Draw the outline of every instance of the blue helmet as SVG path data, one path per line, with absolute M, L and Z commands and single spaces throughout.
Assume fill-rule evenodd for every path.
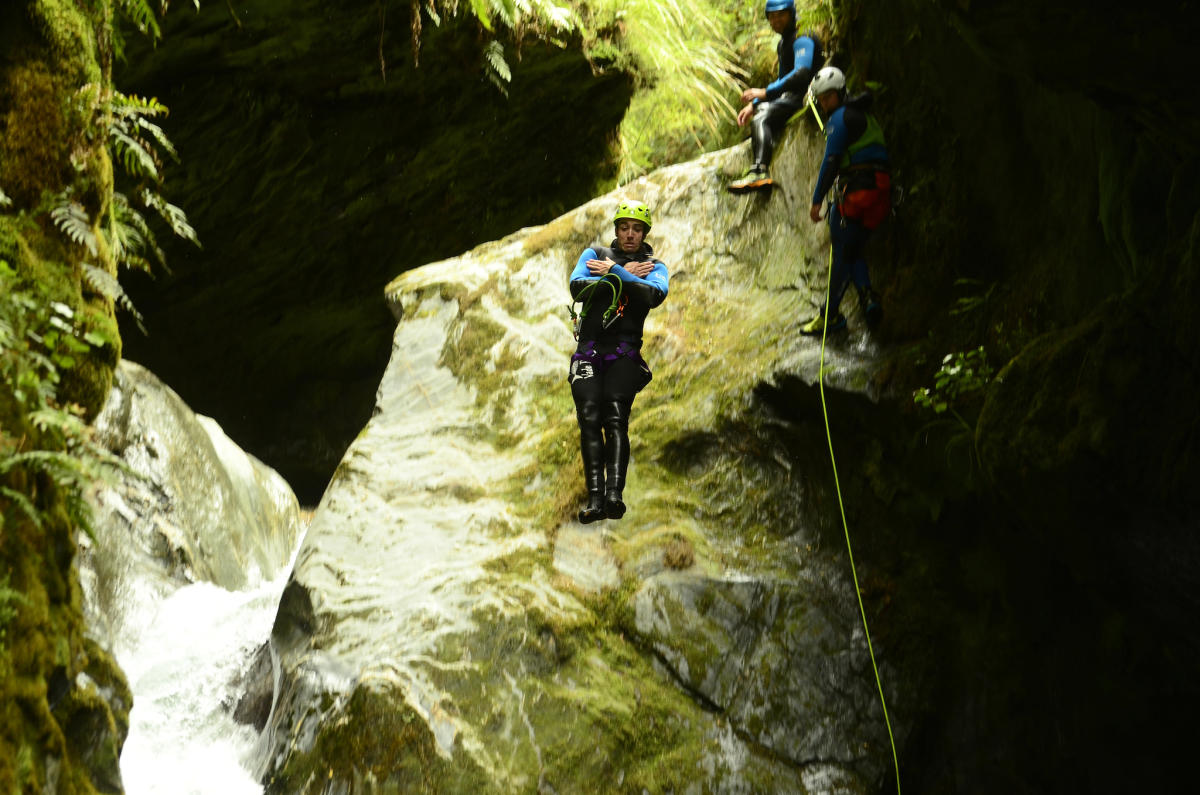
M 795 12 L 795 4 L 794 0 L 766 0 L 765 5 L 765 13 L 788 10 Z

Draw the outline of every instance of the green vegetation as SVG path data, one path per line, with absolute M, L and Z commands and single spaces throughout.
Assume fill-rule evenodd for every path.
M 112 790 L 119 781 L 118 758 L 131 701 L 122 673 L 110 656 L 84 638 L 80 590 L 74 565 L 77 534 L 91 532 L 90 493 L 122 465 L 95 440 L 89 424 L 105 401 L 122 347 L 114 314 L 117 305 L 134 310 L 116 278 L 119 266 L 147 269 L 162 256 L 143 211 L 160 216 L 173 233 L 195 240 L 183 212 L 162 198 L 161 152 L 174 156 L 169 139 L 150 119 L 167 111 L 161 104 L 113 91 L 110 68 L 120 42 L 113 29 L 113 10 L 124 12 L 158 35 L 145 0 L 100 1 L 84 4 L 30 0 L 5 16 L 6 61 L 0 71 L 0 671 L 0 792 L 40 791 L 49 787 L 65 794 Z M 119 190 L 112 163 L 122 164 Z M 57 786 L 47 779 L 57 769 Z
M 6 706 L 0 717 L 0 760 L 17 760 L 13 769 L 0 762 L 0 791 L 36 789 L 44 766 L 28 764 L 36 755 L 79 756 L 80 768 L 68 768 L 66 776 L 75 783 L 59 791 L 89 792 L 88 777 L 109 774 L 117 768 L 118 725 L 128 723 L 124 715 L 114 715 L 93 688 L 74 688 L 58 709 L 47 703 L 47 679 L 61 671 L 72 681 L 76 670 L 88 669 L 120 691 L 126 687 L 114 662 L 97 649 L 85 650 L 78 586 L 72 564 L 76 531 L 91 532 L 91 511 L 85 494 L 111 475 L 121 463 L 94 440 L 79 405 L 63 403 L 57 395 L 64 374 L 78 369 L 94 349 L 107 346 L 109 341 L 94 331 L 83 331 L 70 307 L 34 290 L 18 289 L 16 272 L 0 258 L 0 442 L 0 683 L 0 699 Z M 76 732 L 71 729 L 77 713 L 88 716 L 83 726 L 109 726 L 109 731 Z
M 0 577 L 0 678 L 6 677 L 8 672 L 7 666 L 6 643 L 7 627 L 16 615 L 18 603 L 23 605 L 26 601 L 22 594 L 9 588 L 9 576 Z
M 0 514 L 0 530 L 16 524 L 22 518 L 41 528 L 44 519 L 36 504 L 39 475 L 50 481 L 52 490 L 60 494 L 68 521 L 86 532 L 90 532 L 90 512 L 83 494 L 121 463 L 105 449 L 94 442 L 80 406 L 62 404 L 56 394 L 63 372 L 75 368 L 94 346 L 102 347 L 110 341 L 94 331 L 84 331 L 74 323 L 74 314 L 68 306 L 15 288 L 15 272 L 4 260 L 0 260 L 0 371 L 8 398 L 3 417 L 5 430 L 0 439 L 0 494 L 7 498 L 5 510 Z M 13 488 L 7 482 L 36 484 L 33 490 Z
M 991 382 L 995 372 L 988 362 L 984 346 L 972 350 L 947 354 L 935 376 L 933 385 L 916 390 L 913 396 L 914 404 L 938 415 L 950 415 L 946 445 L 946 457 L 951 460 L 958 449 L 967 450 L 967 466 L 964 470 L 969 481 L 981 466 L 977 440 L 977 425 L 987 387 Z M 926 431 L 947 423 L 936 420 L 926 427 Z
M 471 0 L 470 5 L 444 1 L 424 7 L 435 23 L 440 23 L 440 14 L 471 13 L 492 37 L 507 28 L 518 56 L 524 37 L 538 37 L 560 47 L 577 37 L 595 70 L 623 69 L 635 75 L 638 87 L 619 132 L 619 183 L 625 183 L 653 169 L 736 143 L 745 134 L 734 123 L 742 88 L 763 85 L 776 77 L 775 35 L 765 23 L 762 0 L 569 0 L 561 6 L 549 0 L 518 4 L 509 0 Z M 513 76 L 500 38 L 493 38 L 482 46 L 481 67 L 490 81 L 505 94 Z M 830 5 L 818 2 L 798 3 L 798 27 L 827 33 L 833 28 Z M 414 58 L 420 49 L 420 19 L 414 23 Z
M 617 2 L 610 0 L 577 1 L 586 51 L 596 68 L 626 68 L 636 76 L 638 86 L 619 133 L 619 183 L 625 183 L 653 169 L 734 144 L 746 134 L 734 121 L 740 103 L 739 94 L 743 88 L 764 85 L 776 77 L 775 36 L 765 22 L 761 0 L 686 0 Z M 799 3 L 798 27 L 830 30 L 830 11 L 824 3 Z
M 973 350 L 948 354 L 944 358 L 941 367 L 936 374 L 933 386 L 917 390 L 914 394 L 914 401 L 917 405 L 930 409 L 937 414 L 948 412 L 955 416 L 965 427 L 972 427 L 958 410 L 970 398 L 979 396 L 985 390 L 993 375 L 993 370 L 988 363 L 985 349 L 981 346 Z
M 266 782 L 266 793 L 291 793 L 319 791 L 324 782 L 335 780 L 350 784 L 353 791 L 385 793 L 434 792 L 488 792 L 487 780 L 476 767 L 460 758 L 450 762 L 439 757 L 435 739 L 425 720 L 406 704 L 404 694 L 394 687 L 381 685 L 375 688 L 358 687 L 345 704 L 336 705 L 332 718 L 319 727 L 314 748 L 307 753 L 291 755 L 286 766 Z

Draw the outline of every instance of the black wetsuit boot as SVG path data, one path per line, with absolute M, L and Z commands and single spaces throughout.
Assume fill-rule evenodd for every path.
M 870 287 L 860 287 L 856 286 L 861 310 L 868 327 L 872 329 L 876 328 L 882 319 L 883 312 L 879 295 Z
M 629 456 L 628 425 L 632 401 L 613 399 L 605 402 L 602 407 L 605 438 L 606 477 L 604 508 L 607 518 L 620 519 L 626 513 L 626 507 L 623 501 L 623 491 Z
M 584 525 L 606 518 L 604 503 L 605 477 L 605 450 L 600 421 L 600 405 L 589 401 L 578 407 L 578 415 L 585 482 L 588 493 L 588 503 L 578 514 L 578 521 Z

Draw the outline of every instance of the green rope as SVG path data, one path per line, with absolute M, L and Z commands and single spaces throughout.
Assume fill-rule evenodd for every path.
M 819 390 L 838 503 L 848 551 L 851 571 L 866 640 L 890 741 L 896 777 L 897 795 L 901 794 L 899 766 L 894 737 L 872 644 L 861 593 L 858 582 L 851 543 L 834 453 L 824 390 L 824 373 L 825 347 L 829 317 L 828 310 L 831 287 L 833 249 L 830 245 L 830 260 L 825 303 L 822 309 L 824 316 L 821 345 L 819 372 Z
M 573 324 L 575 335 L 578 339 L 578 328 L 590 310 L 596 288 L 603 282 L 615 283 L 613 291 L 613 298 L 609 306 L 604 312 L 603 319 L 605 327 L 609 325 L 611 315 L 619 310 L 619 304 L 623 291 L 622 279 L 610 272 L 583 287 L 579 294 L 568 307 Z M 574 307 L 575 303 L 582 303 L 580 312 L 576 313 Z

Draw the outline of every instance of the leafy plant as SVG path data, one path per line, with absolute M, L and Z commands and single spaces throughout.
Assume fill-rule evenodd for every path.
M 760 0 L 743 0 L 733 4 L 713 0 L 531 0 L 427 0 L 412 18 L 413 61 L 418 63 L 423 14 L 438 25 L 444 16 L 460 13 L 473 14 L 488 37 L 481 53 L 482 70 L 497 89 L 506 94 L 513 75 L 502 38 L 513 38 L 519 56 L 521 41 L 531 35 L 557 46 L 566 46 L 569 34 L 577 33 L 595 70 L 614 68 L 632 71 L 641 85 L 620 129 L 620 181 L 627 181 L 647 170 L 734 142 L 738 135 L 733 104 L 747 75 L 728 32 L 751 18 L 756 31 L 770 33 L 763 20 Z
M 612 10 L 622 28 L 621 46 L 633 54 L 645 87 L 635 95 L 620 131 L 621 154 L 620 181 L 624 183 L 653 168 L 688 157 L 717 146 L 733 142 L 728 138 L 737 134 L 733 119 L 737 112 L 733 104 L 748 73 L 738 62 L 733 43 L 726 34 L 722 5 L 705 0 L 635 0 Z M 589 5 L 604 8 L 606 0 L 598 0 Z
M 155 12 L 148 0 L 116 0 L 115 5 L 117 10 L 137 27 L 139 31 L 150 36 L 154 39 L 161 38 L 161 32 Z M 166 0 L 162 3 L 166 6 Z
M 914 394 L 914 403 L 938 413 L 951 412 L 970 427 L 956 409 L 966 397 L 980 394 L 990 382 L 994 372 L 988 363 L 985 349 L 981 346 L 971 351 L 947 354 L 934 378 L 934 386 L 917 390 Z
M 156 100 L 112 91 L 109 100 L 101 100 L 94 86 L 85 86 L 77 96 L 83 104 L 97 103 L 103 111 L 97 115 L 107 126 L 107 137 L 113 162 L 121 165 L 128 192 L 113 190 L 107 215 L 97 223 L 90 217 L 84 205 L 75 199 L 73 189 L 69 187 L 55 197 L 50 216 L 55 227 L 73 242 L 85 248 L 91 258 L 101 255 L 100 235 L 108 253 L 117 265 L 152 272 L 154 264 L 166 268 L 165 256 L 142 210 L 152 211 L 178 236 L 199 246 L 199 241 L 183 210 L 165 200 L 161 194 L 163 156 L 178 160 L 175 148 L 162 128 L 149 119 L 166 115 L 168 109 Z M 92 263 L 83 262 L 83 279 L 95 290 L 131 313 L 145 334 L 141 316 L 115 278 Z M 140 209 L 130 202 L 130 193 L 140 199 Z
M 92 256 L 96 256 L 98 249 L 96 236 L 86 210 L 78 202 L 74 201 L 69 190 L 59 195 L 50 215 L 56 227 L 75 243 L 85 246 Z
M 49 488 L 58 494 L 72 524 L 91 534 L 91 512 L 84 495 L 98 483 L 110 480 L 114 472 L 126 469 L 121 461 L 96 442 L 78 407 L 60 404 L 56 395 L 62 372 L 76 367 L 91 348 L 108 342 L 98 335 L 81 331 L 75 322 L 74 312 L 66 305 L 17 288 L 16 273 L 4 260 L 0 260 L 0 378 L 3 384 L 0 401 L 6 407 L 0 439 L 0 529 L 22 517 L 39 528 L 44 522 L 37 496 Z
M 995 372 L 988 362 L 984 346 L 969 351 L 952 353 L 945 356 L 934 378 L 933 386 L 916 390 L 913 395 L 914 404 L 940 415 L 949 415 L 949 422 L 953 431 L 947 444 L 947 455 L 964 446 L 969 450 L 970 472 L 975 471 L 979 463 L 978 449 L 975 442 L 975 428 L 982 397 Z M 925 427 L 930 428 L 945 421 L 936 421 Z
M 199 245 L 198 239 L 183 210 L 165 200 L 161 195 L 162 179 L 162 153 L 177 161 L 178 156 L 175 148 L 161 127 L 149 119 L 167 115 L 168 109 L 157 101 L 114 91 L 108 105 L 111 121 L 109 137 L 113 160 L 122 164 L 126 173 L 136 184 L 133 192 L 140 200 L 144 208 L 155 212 L 177 236 Z M 140 211 L 131 205 L 125 193 L 115 191 L 105 236 L 119 263 L 149 271 L 149 264 L 143 255 L 148 252 L 154 255 L 160 264 L 165 264 L 161 249 Z
M 493 40 L 486 45 L 484 51 L 484 57 L 485 71 L 490 81 L 507 97 L 507 91 L 506 83 L 511 82 L 511 71 L 505 59 L 503 46 L 497 41 Z
M 91 288 L 123 308 L 133 316 L 140 330 L 146 333 L 142 317 L 122 287 L 117 279 L 102 269 L 83 263 L 82 267 L 83 279 Z M 94 344 L 103 344 L 103 341 L 90 341 Z

